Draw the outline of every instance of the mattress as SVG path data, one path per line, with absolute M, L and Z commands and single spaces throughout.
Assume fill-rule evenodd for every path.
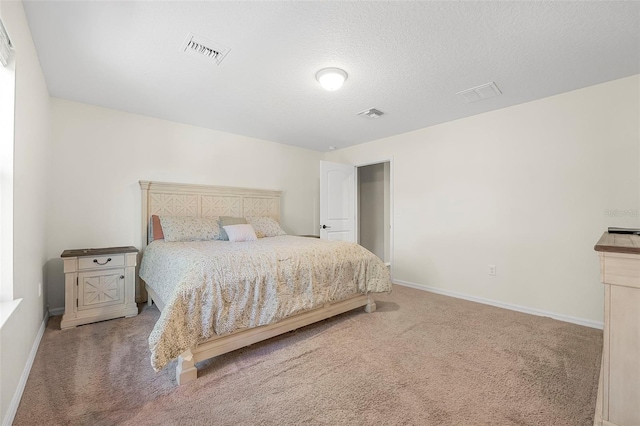
M 241 329 L 271 324 L 290 316 L 359 294 L 391 291 L 391 283 L 388 269 L 378 257 L 357 244 L 284 235 L 250 242 L 208 241 L 180 242 L 154 241 L 145 248 L 139 275 L 165 305 L 160 317 L 149 338 L 152 367 L 158 371 L 186 350 L 217 335 L 224 335 Z

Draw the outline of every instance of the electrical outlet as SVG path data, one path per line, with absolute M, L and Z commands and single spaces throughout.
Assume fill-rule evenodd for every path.
M 38 296 L 41 297 L 42 295 L 42 284 L 40 281 L 38 284 Z
M 494 276 L 496 275 L 496 266 L 494 265 L 488 265 L 488 274 Z

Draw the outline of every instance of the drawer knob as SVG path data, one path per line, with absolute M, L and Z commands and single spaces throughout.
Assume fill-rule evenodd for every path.
M 109 258 L 103 263 L 101 263 L 97 260 L 99 259 L 94 259 L 93 262 L 99 265 L 105 265 L 113 259 Z
M 120 279 L 124 279 L 125 278 L 123 274 L 122 276 L 121 274 Z

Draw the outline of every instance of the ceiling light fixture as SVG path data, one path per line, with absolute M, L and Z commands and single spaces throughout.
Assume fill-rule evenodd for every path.
M 316 73 L 316 78 L 320 84 L 325 90 L 332 91 L 339 89 L 347 78 L 347 74 L 344 70 L 337 68 L 324 68 Z

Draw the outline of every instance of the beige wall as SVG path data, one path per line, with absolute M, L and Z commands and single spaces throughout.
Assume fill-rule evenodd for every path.
M 15 124 L 14 145 L 14 263 L 13 298 L 22 298 L 22 302 L 0 330 L 0 416 L 3 422 L 7 421 L 11 402 L 19 386 L 20 379 L 42 324 L 45 314 L 43 297 L 38 295 L 38 284 L 44 281 L 43 273 L 45 262 L 45 225 L 47 189 L 47 180 L 49 168 L 50 112 L 49 95 L 25 17 L 22 3 L 18 1 L 1 1 L 0 13 L 16 49 Z
M 607 226 L 638 227 L 640 154 L 639 75 L 630 77 L 340 150 L 326 154 L 326 160 L 360 164 L 393 157 L 394 236 L 394 279 L 457 293 L 598 322 L 603 316 L 603 289 L 599 281 L 599 267 L 593 246 Z M 497 276 L 488 276 L 488 264 L 497 265 Z
M 62 267 L 59 256 L 64 249 L 132 245 L 140 247 L 141 207 L 139 180 L 149 180 L 283 190 L 281 221 L 286 232 L 294 234 L 313 234 L 318 228 L 318 206 L 319 152 L 231 134 L 53 98 L 51 102 L 53 124 L 51 161 L 54 166 L 49 178 L 48 237 L 48 287 L 50 308 L 54 310 L 64 307 L 64 289 Z

